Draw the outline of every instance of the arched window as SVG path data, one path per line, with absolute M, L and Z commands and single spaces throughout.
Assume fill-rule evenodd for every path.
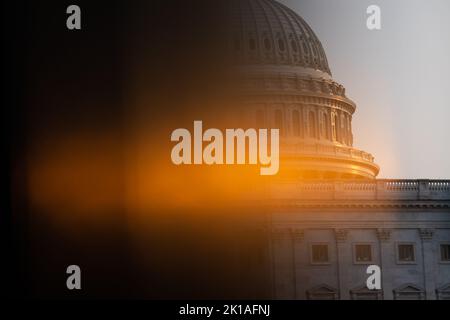
M 265 126 L 265 122 L 264 111 L 260 109 L 256 111 L 256 123 L 257 129 L 264 128 Z
M 337 136 L 336 123 L 336 114 L 337 113 L 333 112 L 331 114 L 331 128 L 332 136 L 332 140 L 335 141 L 337 140 Z
M 283 124 L 282 111 L 280 110 L 276 110 L 275 113 L 275 129 L 279 129 L 280 131 L 280 135 L 283 135 Z
M 345 118 L 344 114 L 341 114 L 340 119 L 340 141 L 341 143 L 345 143 L 346 139 L 347 134 L 346 136 L 345 122 Z
M 300 117 L 300 113 L 298 110 L 294 110 L 292 113 L 293 123 L 293 134 L 294 136 L 299 137 L 301 134 L 301 130 L 300 125 L 301 127 Z
M 348 144 L 351 145 L 352 145 L 352 140 L 351 136 L 352 138 L 351 125 L 350 116 L 348 116 L 346 117 L 347 121 L 347 128 Z
M 330 140 L 330 120 L 328 115 L 325 111 L 323 114 L 325 127 L 325 138 L 328 140 Z
M 326 138 L 327 133 L 325 132 L 327 131 L 326 126 L 326 113 L 324 112 L 320 112 L 320 134 L 321 138 Z
M 344 123 L 344 129 L 345 135 L 344 133 L 345 138 L 345 142 L 347 145 L 350 144 L 349 137 L 350 137 L 348 127 L 348 116 L 346 115 L 345 114 L 343 119 Z
M 310 110 L 308 118 L 309 126 L 309 137 L 314 138 L 317 136 L 316 133 L 316 117 L 314 112 Z

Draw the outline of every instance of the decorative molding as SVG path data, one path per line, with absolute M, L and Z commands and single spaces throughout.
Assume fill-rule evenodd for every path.
M 273 227 L 275 228 L 271 228 L 271 233 L 272 239 L 276 240 L 285 239 L 289 234 L 289 229 L 285 228 L 281 228 Z
M 436 294 L 437 300 L 449 300 L 450 298 L 450 283 L 448 283 L 436 289 Z
M 390 240 L 391 232 L 391 230 L 389 229 L 377 229 L 377 236 L 380 241 L 386 242 Z
M 347 240 L 348 238 L 348 230 L 346 229 L 334 229 L 335 233 L 336 241 L 341 242 L 343 242 Z
M 295 240 L 302 241 L 304 240 L 304 231 L 305 230 L 301 229 L 292 228 L 291 230 L 290 228 L 290 233 L 291 237 Z
M 350 296 L 352 300 L 359 300 L 368 299 L 368 298 L 372 300 L 383 300 L 383 290 L 371 290 L 367 288 L 367 285 L 362 285 L 358 287 L 350 290 Z
M 417 300 L 424 300 L 426 299 L 426 295 L 425 290 L 417 285 L 409 283 L 401 286 L 393 290 L 394 298 L 395 300 L 400 299 L 404 297 L 410 298 Z
M 402 200 L 397 202 L 395 199 L 391 200 L 386 199 L 386 201 L 380 200 L 374 201 L 370 200 L 364 201 L 359 200 L 335 201 L 325 200 L 321 201 L 307 200 L 303 201 L 299 200 L 289 200 L 283 199 L 283 203 L 272 203 L 271 206 L 276 209 L 283 209 L 287 208 L 298 209 L 298 208 L 309 209 L 339 208 L 346 209 L 450 209 L 450 201 L 429 201 L 425 202 L 409 201 Z M 351 199 L 350 194 L 347 199 Z
M 448 220 L 435 221 L 431 223 L 428 222 L 408 221 L 403 222 L 390 220 L 385 222 L 380 222 L 380 220 L 366 221 L 355 221 L 351 219 L 338 221 L 334 220 L 318 220 L 312 216 L 307 218 L 289 219 L 285 220 L 284 218 L 278 220 L 276 224 L 284 225 L 289 223 L 299 225 L 306 230 L 322 230 L 326 229 L 330 230 L 339 229 L 345 229 L 349 230 L 356 229 L 368 229 L 375 230 L 381 226 L 384 228 L 388 228 L 392 230 L 417 229 L 418 227 L 434 229 L 438 228 L 441 229 L 450 229 L 450 221 Z
M 450 206 L 450 180 L 395 180 L 349 181 L 340 180 L 332 181 L 317 181 L 299 182 L 273 184 L 270 188 L 271 197 L 267 205 L 282 208 L 305 208 L 309 209 L 340 208 L 347 209 L 352 208 L 375 209 L 441 209 L 448 210 Z
M 308 87 L 306 88 L 303 86 L 309 86 L 307 80 L 302 84 L 296 85 L 299 87 L 293 90 L 285 89 L 283 90 L 279 88 L 275 90 L 278 86 L 274 86 L 268 75 L 264 76 L 260 76 L 248 79 L 242 85 L 243 88 L 253 94 L 251 95 L 252 99 L 247 101 L 252 104 L 263 104 L 269 107 L 274 104 L 278 103 L 291 104 L 301 104 L 304 106 L 323 107 L 342 111 L 350 115 L 353 115 L 356 109 L 356 105 L 346 97 L 341 95 L 334 95 L 310 91 Z M 265 95 L 260 95 L 261 89 L 265 89 Z M 273 81 L 279 81 L 278 79 L 274 79 Z
M 425 241 L 432 240 L 434 234 L 434 230 L 432 229 L 419 229 L 420 238 Z
M 333 287 L 326 284 L 322 284 L 317 286 L 316 286 L 307 290 L 306 291 L 306 295 L 308 300 L 329 299 L 335 300 L 339 299 L 339 291 L 338 289 Z

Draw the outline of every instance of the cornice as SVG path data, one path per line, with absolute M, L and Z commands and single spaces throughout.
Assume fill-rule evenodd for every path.
M 335 201 L 329 201 L 331 200 L 323 201 L 305 200 L 300 201 L 296 200 L 279 200 L 269 204 L 272 209 L 315 209 L 319 210 L 324 209 L 398 209 L 450 209 L 450 201 L 410 201 L 406 200 L 392 201 L 367 201 L 355 200 L 341 201 L 343 200 Z

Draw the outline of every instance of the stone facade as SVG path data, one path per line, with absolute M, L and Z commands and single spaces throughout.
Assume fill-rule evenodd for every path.
M 272 275 L 273 297 L 281 299 L 448 299 L 450 295 L 450 262 L 447 251 L 450 244 L 450 181 L 377 180 L 369 182 L 342 182 L 287 184 L 273 189 L 272 234 L 270 248 Z M 368 290 L 366 286 L 367 275 L 366 270 L 368 265 L 379 265 L 382 273 L 382 290 Z M 313 247 L 317 245 L 327 247 L 327 258 L 320 261 L 314 261 Z M 358 246 L 369 250 L 369 260 L 359 261 L 356 257 Z
M 450 277 L 450 181 L 410 180 L 376 180 L 379 168 L 371 154 L 355 148 L 352 121 L 357 108 L 355 103 L 349 98 L 344 87 L 333 79 L 322 44 L 307 23 L 295 12 L 274 0 L 232 0 L 231 4 L 232 38 L 228 42 L 232 44 L 239 85 L 239 95 L 244 103 L 243 116 L 253 128 L 278 128 L 280 132 L 280 164 L 279 181 L 271 187 L 269 205 L 271 213 L 269 251 L 272 280 L 273 298 L 294 299 L 441 299 L 450 297 Z M 373 291 L 366 287 L 367 265 L 378 265 L 382 272 L 382 289 Z

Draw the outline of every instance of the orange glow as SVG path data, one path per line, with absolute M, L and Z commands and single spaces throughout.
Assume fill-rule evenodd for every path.
M 118 143 L 106 137 L 85 135 L 74 137 L 66 137 L 39 147 L 38 151 L 33 152 L 28 161 L 28 181 L 31 206 L 62 217 L 67 217 L 74 214 L 84 214 L 92 218 L 123 207 L 123 182 L 121 167 L 120 147 Z
M 81 135 L 74 137 L 61 138 L 51 142 L 49 147 L 41 147 L 29 157 L 28 180 L 31 206 L 62 218 L 74 215 L 92 219 L 106 219 L 108 213 L 125 209 L 132 212 L 142 211 L 145 215 L 156 209 L 198 209 L 212 207 L 236 206 L 248 201 L 259 199 L 262 195 L 265 178 L 260 176 L 259 165 L 229 165 L 209 166 L 205 165 L 175 166 L 170 159 L 170 150 L 153 148 L 149 143 L 129 143 L 125 146 L 122 142 L 106 136 Z

